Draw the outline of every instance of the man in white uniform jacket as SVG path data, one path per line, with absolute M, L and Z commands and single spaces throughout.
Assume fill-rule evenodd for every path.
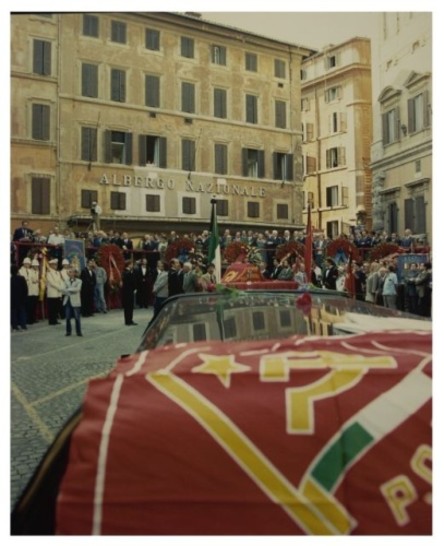
M 69 270 L 69 280 L 65 282 L 65 286 L 62 290 L 63 297 L 63 305 L 65 309 L 66 325 L 66 336 L 70 336 L 72 331 L 71 326 L 71 318 L 75 318 L 76 332 L 77 336 L 82 336 L 81 327 L 81 291 L 82 281 L 78 277 L 78 271 L 73 268 Z

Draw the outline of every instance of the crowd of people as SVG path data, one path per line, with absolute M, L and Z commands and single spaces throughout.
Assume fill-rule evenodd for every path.
M 305 243 L 305 233 L 298 230 L 292 232 L 241 230 L 232 234 L 230 229 L 226 229 L 219 239 L 222 254 L 234 242 L 252 251 L 246 259 L 252 259 L 259 266 L 263 279 L 292 280 L 303 286 L 309 285 L 349 292 L 359 299 L 388 307 L 402 309 L 425 316 L 431 316 L 431 263 L 412 264 L 404 276 L 403 290 L 400 294 L 398 277 L 396 273 L 396 255 L 378 260 L 355 260 L 351 265 L 328 256 L 326 250 L 331 241 L 321 233 L 315 233 L 313 240 L 313 257 L 311 271 L 306 272 L 304 259 L 295 252 L 279 258 L 276 250 L 287 242 Z M 39 230 L 32 230 L 25 220 L 12 236 L 11 257 L 11 325 L 13 331 L 26 330 L 27 326 L 36 322 L 38 301 L 45 295 L 49 325 L 61 324 L 59 319 L 66 319 L 66 335 L 71 335 L 70 319 L 75 318 L 77 336 L 82 335 L 80 318 L 108 312 L 109 280 L 106 270 L 93 257 L 87 258 L 85 267 L 80 271 L 63 256 L 64 240 L 78 238 L 69 228 L 62 233 L 56 225 L 46 238 Z M 178 235 L 175 231 L 165 234 L 146 234 L 137 241 L 133 241 L 126 232 L 98 231 L 85 233 L 87 256 L 92 256 L 102 245 L 113 244 L 121 248 L 125 264 L 120 281 L 120 306 L 124 309 L 124 325 L 134 325 L 133 312 L 135 305 L 144 308 L 153 307 L 155 317 L 166 298 L 179 293 L 210 291 L 214 289 L 217 280 L 213 265 L 206 262 L 210 237 L 208 230 L 196 233 Z M 341 235 L 359 249 L 368 250 L 383 242 L 394 243 L 406 252 L 414 251 L 415 240 L 410 230 L 405 230 L 404 235 L 359 231 L 351 235 Z M 50 257 L 46 274 L 42 285 L 41 266 L 34 246 L 44 244 L 50 246 Z M 166 260 L 169 246 L 179 241 L 191 242 L 177 249 L 178 255 Z

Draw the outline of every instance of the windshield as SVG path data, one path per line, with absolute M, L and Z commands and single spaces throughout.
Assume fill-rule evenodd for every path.
M 334 292 L 305 293 L 285 292 L 234 292 L 224 294 L 206 294 L 174 297 L 167 302 L 155 320 L 147 329 L 137 352 L 165 345 L 197 341 L 216 340 L 239 341 L 284 338 L 294 335 L 314 335 L 327 336 L 373 330 L 394 328 L 429 329 L 429 321 L 422 320 L 418 317 L 342 296 Z M 405 317 L 409 317 L 410 326 L 407 326 Z

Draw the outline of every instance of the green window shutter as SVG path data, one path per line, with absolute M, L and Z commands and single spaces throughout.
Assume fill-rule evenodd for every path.
M 294 155 L 292 154 L 287 154 L 286 157 L 286 180 L 291 181 L 295 180 L 294 179 L 293 171 L 294 159 Z
M 415 110 L 414 99 L 408 99 L 407 103 L 408 109 L 408 132 L 410 133 L 415 132 L 416 129 L 415 124 Z
M 265 154 L 263 150 L 258 150 L 258 178 L 264 178 L 265 174 Z
M 214 91 L 214 116 L 220 118 L 225 119 L 227 116 L 227 99 L 226 101 L 227 94 L 225 89 L 221 89 L 215 88 Z
M 133 146 L 133 134 L 131 133 L 125 133 L 125 162 L 128 166 L 132 164 Z
M 50 214 L 50 180 L 47 178 L 32 178 L 32 207 L 31 209 L 33 214 Z
M 194 84 L 187 82 L 182 82 L 182 112 L 193 113 L 195 112 L 195 88 Z
M 121 70 L 116 69 L 112 69 L 111 74 L 111 100 L 121 102 L 125 102 L 125 72 Z
M 227 146 L 222 144 L 215 144 L 215 172 L 218 174 L 227 174 Z
M 32 104 L 32 138 L 36 140 L 41 140 L 48 141 L 50 138 L 50 109 L 48 105 L 36 104 Z
M 147 136 L 145 135 L 139 135 L 139 165 L 141 166 L 145 166 L 147 162 Z
M 158 30 L 150 29 L 146 29 L 145 34 L 145 43 L 146 49 L 154 50 L 158 51 L 160 48 L 160 33 Z
M 98 98 L 98 66 L 93 64 L 83 63 L 82 66 L 82 96 L 85 96 L 94 98 Z
M 111 139 L 112 135 L 110 130 L 105 130 L 104 135 L 104 159 L 105 163 L 111 163 L 112 161 L 112 152 Z
M 94 128 L 82 127 L 81 140 L 81 159 L 85 161 L 97 161 L 97 130 Z
M 160 107 L 160 77 L 152 75 L 147 75 L 145 78 L 145 102 L 146 106 L 156 108 Z
M 162 168 L 166 168 L 167 166 L 167 141 L 166 137 L 159 137 L 159 167 Z
M 242 148 L 242 176 L 247 177 L 248 175 L 248 149 L 246 148 Z

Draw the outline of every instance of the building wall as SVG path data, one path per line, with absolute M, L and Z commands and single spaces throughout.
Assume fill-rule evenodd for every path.
M 99 32 L 97 37 L 83 36 L 83 13 L 67 13 L 50 17 L 20 14 L 12 16 L 12 124 L 11 145 L 12 149 L 11 214 L 13 228 L 24 218 L 31 220 L 33 226 L 46 228 L 69 221 L 85 227 L 90 221 L 89 209 L 81 200 L 82 190 L 97 192 L 98 201 L 103 210 L 102 222 L 134 232 L 144 233 L 152 226 L 189 225 L 198 227 L 209 224 L 210 200 L 214 195 L 228 200 L 228 215 L 220 221 L 229 225 L 294 227 L 302 225 L 301 190 L 300 73 L 302 58 L 313 52 L 305 48 L 283 43 L 207 22 L 197 18 L 164 13 L 142 14 L 98 14 Z M 131 164 L 108 163 L 105 152 L 106 131 L 133 134 Z M 139 134 L 166 138 L 166 166 L 140 165 Z M 32 139 L 32 102 L 47 104 L 50 108 L 50 137 L 44 141 Z M 45 214 L 32 214 L 32 177 L 45 177 L 50 179 L 50 210 Z M 51 42 L 51 75 L 33 75 L 33 36 Z M 242 175 L 242 148 L 258 149 L 264 154 L 264 177 Z M 275 152 L 292 155 L 293 175 L 290 180 L 273 179 L 273 156 Z M 96 65 L 98 72 L 97 98 L 82 96 L 82 64 Z M 145 75 L 157 75 L 160 79 L 160 106 L 155 108 L 145 106 Z M 82 127 L 96 131 L 97 160 L 82 160 Z M 126 94 L 124 102 L 111 100 L 111 72 L 114 68 L 125 72 Z M 182 138 L 194 141 L 196 149 L 195 169 L 191 172 L 182 168 Z M 182 81 L 195 85 L 195 112 L 182 113 L 181 92 Z M 226 144 L 228 151 L 227 174 L 215 174 L 214 143 Z M 214 117 L 214 87 L 227 89 L 227 119 Z M 257 123 L 246 123 L 246 94 L 258 96 Z M 126 23 L 127 41 L 123 44 L 111 41 L 112 20 Z M 145 48 L 145 31 L 148 27 L 160 31 L 160 48 L 156 52 Z M 286 103 L 286 128 L 275 127 L 275 99 Z M 182 35 L 194 39 L 194 59 L 181 57 L 180 44 Z M 213 44 L 226 48 L 226 66 L 215 64 L 211 57 Z M 114 190 L 126 194 L 125 210 L 111 209 L 111 194 Z M 160 212 L 147 213 L 145 205 L 146 194 L 160 196 Z M 257 54 L 258 72 L 245 71 L 246 52 Z M 181 197 L 195 197 L 195 214 L 183 214 Z M 285 63 L 285 77 L 275 77 L 275 58 Z M 259 217 L 248 217 L 248 202 L 259 203 Z M 278 219 L 277 204 L 287 204 L 289 216 Z
M 379 15 L 379 38 L 373 49 L 375 81 L 373 99 L 375 104 L 373 121 L 374 133 L 371 158 L 373 195 L 373 215 L 376 228 L 401 233 L 408 227 L 432 244 L 432 56 L 432 14 L 423 12 L 391 12 Z M 413 129 L 409 120 L 408 101 L 423 94 L 425 110 L 421 113 L 422 121 L 418 128 Z M 383 119 L 391 110 L 396 112 L 393 138 L 384 137 Z M 412 209 L 406 208 L 406 201 L 413 200 L 413 214 L 409 213 Z M 393 223 L 393 210 L 397 220 Z
M 312 138 L 305 138 L 303 145 L 303 156 L 310 156 L 316 167 L 310 171 L 307 161 L 304 167 L 304 182 L 305 208 L 311 198 L 314 226 L 328 235 L 333 236 L 350 230 L 354 226 L 362 222 L 368 229 L 371 224 L 371 184 L 369 175 L 370 145 L 372 139 L 371 66 L 370 40 L 362 38 L 354 38 L 344 43 L 329 47 L 303 61 L 302 69 L 305 77 L 302 81 L 302 119 L 307 133 L 307 123 L 313 127 Z M 340 158 L 337 162 L 331 156 L 335 147 Z M 329 95 L 334 87 L 339 90 L 336 96 Z

